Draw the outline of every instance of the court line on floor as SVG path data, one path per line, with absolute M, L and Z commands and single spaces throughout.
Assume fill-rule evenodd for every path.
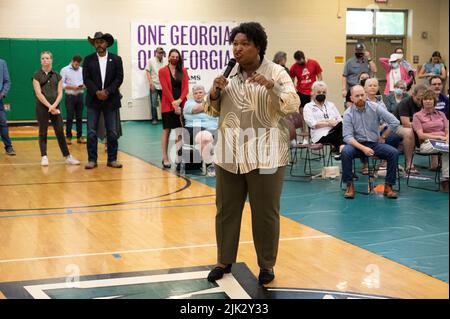
M 21 212 L 34 211 L 57 210 L 84 208 L 106 207 L 113 206 L 120 206 L 130 204 L 136 204 L 144 202 L 150 200 L 160 198 L 178 193 L 183 191 L 187 189 L 192 185 L 190 179 L 180 176 L 178 176 L 186 182 L 184 186 L 172 192 L 151 197 L 138 200 L 129 201 L 127 202 L 123 202 L 104 204 L 85 205 L 66 207 L 55 207 L 27 209 L 22 208 L 18 209 L 0 209 L 0 213 L 11 212 Z
M 190 204 L 182 205 L 160 206 L 138 207 L 131 208 L 127 208 L 104 210 L 82 211 L 76 211 L 68 210 L 64 212 L 59 212 L 36 214 L 21 214 L 1 216 L 0 214 L 0 219 L 16 218 L 25 217 L 35 217 L 54 216 L 84 214 L 109 213 L 128 213 L 132 211 L 137 212 L 143 210 L 155 209 L 178 208 L 194 207 L 203 206 L 216 206 L 216 203 L 208 203 L 206 204 Z
M 158 252 L 174 250 L 187 249 L 202 248 L 217 247 L 216 243 L 212 244 L 208 244 L 185 246 L 168 247 L 158 248 L 154 248 L 131 250 L 119 251 L 115 251 L 95 253 L 78 254 L 66 255 L 54 256 L 38 257 L 20 258 L 16 259 L 0 260 L 0 264 L 18 262 L 24 262 L 44 260 L 62 259 L 73 258 L 85 257 L 102 256 L 121 255 L 139 253 Z M 289 237 L 280 239 L 280 242 L 284 241 L 307 240 L 319 239 L 323 239 L 334 238 L 329 235 L 317 235 L 315 236 Z M 238 244 L 253 244 L 253 241 L 242 241 Z

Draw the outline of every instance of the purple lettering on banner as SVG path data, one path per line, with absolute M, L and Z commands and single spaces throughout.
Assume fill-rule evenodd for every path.
M 185 25 L 184 25 L 182 26 L 181 27 L 181 35 L 180 33 L 181 41 L 181 45 L 189 45 L 189 43 L 185 42 L 187 34 L 186 29 L 189 27 Z
M 200 67 L 200 69 L 204 70 L 208 70 L 208 61 L 207 63 L 208 55 L 208 51 L 202 50 L 200 50 L 199 59 L 200 59 L 199 63 Z
M 146 54 L 145 50 L 139 50 L 138 53 L 138 66 L 140 70 L 144 70 L 146 65 L 147 57 L 146 59 Z
M 222 65 L 223 68 L 227 66 L 228 63 L 231 58 L 231 55 L 229 50 L 225 51 L 225 59 L 223 61 L 224 63 Z
M 178 26 L 174 25 L 171 28 L 171 44 L 174 45 L 174 46 L 179 44 L 179 36 L 174 32 L 178 32 Z
M 145 45 L 146 43 L 146 30 L 144 25 L 139 25 L 138 27 L 137 34 L 137 38 L 139 45 Z
M 157 39 L 158 35 L 157 26 L 155 25 L 149 25 L 148 28 L 148 45 L 152 44 L 156 44 L 157 43 Z
M 160 25 L 158 26 L 159 34 L 159 43 L 155 43 L 155 44 L 160 45 L 166 45 L 166 42 L 164 40 L 164 30 L 162 29 L 165 29 L 165 25 Z
M 218 64 L 217 58 L 218 52 L 215 50 L 211 50 L 210 55 L 210 68 L 214 70 L 219 68 L 218 67 L 219 63 Z M 221 52 L 220 50 L 219 52 Z
M 208 32 L 207 27 L 202 25 L 203 26 L 199 26 L 199 31 L 200 45 L 208 45 L 208 41 L 207 36 Z
M 189 36 L 190 44 L 191 46 L 199 44 L 198 43 L 198 30 L 196 26 L 192 26 L 190 29 L 190 38 Z
M 197 70 L 198 68 L 198 56 L 197 51 L 191 51 L 190 54 L 190 68 L 193 70 Z
M 187 60 L 188 52 L 190 51 L 186 50 L 181 50 L 181 52 L 180 53 L 183 60 L 183 63 L 186 68 L 188 69 L 191 67 L 187 67 L 186 60 Z M 190 60 L 189 63 L 190 65 Z
M 230 28 L 227 26 L 225 27 L 224 36 L 223 45 L 225 45 L 229 44 L 231 32 Z M 228 64 L 228 61 L 227 62 Z
M 211 26 L 209 30 L 209 45 L 217 45 L 217 27 L 215 26 Z

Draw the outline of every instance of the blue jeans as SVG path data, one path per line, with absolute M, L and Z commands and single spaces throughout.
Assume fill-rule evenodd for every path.
M 370 142 L 363 142 L 361 144 L 374 150 L 376 156 L 382 159 L 387 160 L 387 173 L 385 181 L 389 184 L 395 185 L 397 172 L 399 152 L 393 147 L 389 145 L 380 143 Z M 341 159 L 343 175 L 343 183 L 351 183 L 353 180 L 352 167 L 354 158 L 360 158 L 362 159 L 367 157 L 363 152 L 351 145 L 347 144 L 342 151 L 341 155 Z
M 11 148 L 12 146 L 11 140 L 9 136 L 9 132 L 8 130 L 6 112 L 3 107 L 3 102 L 0 98 L 0 132 L 1 138 L 5 146 L 5 149 Z
M 118 142 L 119 134 L 117 129 L 118 125 L 117 120 L 118 119 L 117 112 L 119 112 L 119 109 L 111 109 L 110 107 L 96 108 L 88 107 L 87 110 L 88 134 L 87 139 L 88 161 L 97 163 L 97 143 L 98 145 L 97 130 L 100 116 L 102 112 L 103 114 L 105 123 L 107 142 L 107 148 L 108 162 L 112 162 L 117 160 Z
M 158 101 L 158 95 L 161 101 L 162 99 L 162 90 L 154 89 L 156 90 L 152 91 L 150 89 L 150 102 L 151 110 L 152 120 L 156 120 L 158 119 L 157 108 L 159 104 Z

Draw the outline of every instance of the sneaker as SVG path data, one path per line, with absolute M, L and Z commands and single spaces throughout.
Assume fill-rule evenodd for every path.
M 157 125 L 158 123 L 159 122 L 155 119 L 153 120 L 152 121 L 152 125 Z
M 80 161 L 75 158 L 71 155 L 69 155 L 68 157 L 67 155 L 65 162 L 67 163 L 65 164 L 74 165 L 79 165 L 80 163 Z
M 49 164 L 48 157 L 46 156 L 42 156 L 41 162 L 41 166 L 48 166 Z
M 77 138 L 77 143 L 80 144 L 86 144 L 87 142 L 85 138 L 83 137 L 79 137 L 81 138 Z
M 16 154 L 12 146 L 10 148 L 9 146 L 6 150 L 6 154 L 12 156 L 16 155 Z
M 306 138 L 304 138 L 302 144 L 304 145 L 308 145 L 309 143 L 308 139 Z
M 334 160 L 339 161 L 341 160 L 341 154 L 337 154 L 333 156 L 334 158 Z
M 206 175 L 210 177 L 215 177 L 215 167 L 213 163 L 208 166 L 207 165 L 206 171 Z
M 72 139 L 68 137 L 66 139 L 66 143 L 67 145 L 71 145 L 72 143 L 71 139 L 72 141 Z

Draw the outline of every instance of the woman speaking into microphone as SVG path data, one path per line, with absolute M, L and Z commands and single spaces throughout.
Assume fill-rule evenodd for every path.
M 218 254 L 216 267 L 208 274 L 208 281 L 214 281 L 222 278 L 225 273 L 231 272 L 232 264 L 236 262 L 241 224 L 242 211 L 248 194 L 251 208 L 253 236 L 260 270 L 259 277 L 259 284 L 269 284 L 274 278 L 274 267 L 277 257 L 279 237 L 279 207 L 285 168 L 288 163 L 289 134 L 283 118 L 286 114 L 298 111 L 299 99 L 291 79 L 282 67 L 264 58 L 267 46 L 267 36 L 263 27 L 258 22 L 242 23 L 231 31 L 230 42 L 233 46 L 233 54 L 237 62 L 228 79 L 224 76 L 217 77 L 204 103 L 205 112 L 213 116 L 219 117 L 219 136 L 215 152 L 216 172 L 216 235 Z

